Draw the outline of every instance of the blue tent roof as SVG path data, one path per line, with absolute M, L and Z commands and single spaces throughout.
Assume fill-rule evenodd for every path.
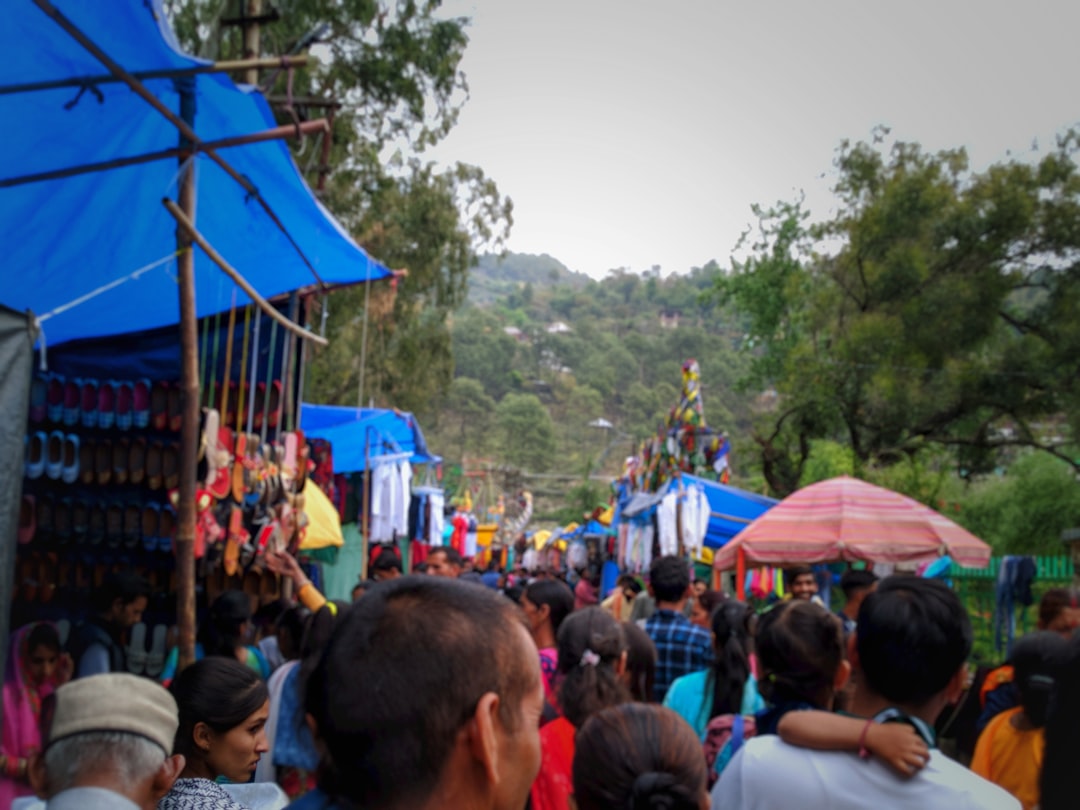
M 300 417 L 301 427 L 308 438 L 321 438 L 332 442 L 334 473 L 358 472 L 366 469 L 365 451 L 371 458 L 402 452 L 411 453 L 410 463 L 438 463 L 442 458 L 430 454 L 420 427 L 412 414 L 393 410 L 377 409 L 360 409 L 342 406 L 315 405 L 303 403 Z
M 178 168 L 175 157 L 138 165 L 0 189 L 0 241 L 5 245 L 5 283 L 0 300 L 16 310 L 30 309 L 42 317 L 48 343 L 146 330 L 176 323 L 180 317 L 175 275 L 176 224 L 160 202 L 163 197 L 176 195 Z M 179 136 L 173 125 L 119 81 L 21 92 L 3 92 L 14 85 L 106 75 L 107 69 L 29 0 L 6 3 L 0 45 L 7 58 L 0 72 L 0 115 L 7 123 L 0 158 L 0 180 L 177 148 Z M 317 283 L 295 248 L 258 202 L 211 160 L 200 154 L 197 160 L 197 227 L 214 247 L 267 298 Z M 369 258 L 311 194 L 283 142 L 273 141 L 220 150 L 219 154 L 254 185 L 327 285 L 387 277 L 388 269 Z M 74 0 L 53 0 L 56 7 L 128 72 L 188 69 L 204 63 L 180 52 L 158 0 L 111 0 L 106 14 L 100 4 Z M 249 88 L 237 87 L 224 75 L 196 75 L 195 131 L 204 142 L 256 132 L 277 126 L 263 96 Z M 228 309 L 235 286 L 196 248 L 197 315 Z M 179 94 L 173 78 L 145 79 L 144 84 L 172 111 L 179 112 Z M 115 286 L 67 311 L 53 312 L 109 285 Z M 237 304 L 248 303 L 247 295 L 237 289 Z
M 778 503 L 778 500 L 689 475 L 683 475 L 683 479 L 688 483 L 700 483 L 704 488 L 706 496 L 713 514 L 710 518 L 705 540 L 706 547 L 717 548 L 722 546 L 755 519 Z

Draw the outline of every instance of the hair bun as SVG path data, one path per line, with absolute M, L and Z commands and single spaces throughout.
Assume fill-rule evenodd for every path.
M 677 797 L 672 790 L 676 785 L 674 777 L 668 773 L 650 771 L 641 774 L 636 778 L 632 787 L 630 803 L 630 810 L 677 810 L 681 804 Z

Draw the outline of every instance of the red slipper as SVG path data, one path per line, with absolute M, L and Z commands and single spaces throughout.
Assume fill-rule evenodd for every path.
M 151 389 L 150 400 L 151 426 L 156 430 L 163 431 L 168 427 L 168 419 L 169 383 L 162 381 L 153 384 Z

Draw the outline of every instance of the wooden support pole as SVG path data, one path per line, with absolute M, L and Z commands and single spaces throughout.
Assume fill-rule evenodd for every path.
M 181 356 L 181 401 L 182 415 L 177 513 L 177 532 L 173 542 L 176 564 L 176 602 L 178 635 L 178 669 L 182 669 L 195 661 L 196 606 L 195 601 L 195 562 L 194 545 L 196 526 L 196 474 L 200 409 L 194 255 L 190 235 L 179 226 L 176 235 L 179 252 L 178 269 Z M 189 219 L 194 216 L 196 196 L 195 161 L 182 159 L 178 207 Z M 194 84 L 185 91 L 181 90 L 181 110 L 193 122 L 195 111 Z M 190 146 L 181 139 L 181 146 Z
M 48 0 L 32 0 L 36 5 L 70 36 L 107 68 L 113 76 L 125 84 L 136 94 L 177 128 L 183 138 L 191 143 L 193 147 L 202 144 L 193 128 L 159 99 L 129 72 L 110 57 Z M 290 242 L 321 287 L 326 286 L 311 263 L 254 185 L 215 152 L 204 148 L 204 153 L 253 197 Z
M 329 132 L 328 119 L 318 119 L 294 125 L 286 125 L 247 135 L 235 136 L 214 141 L 204 142 L 190 150 L 175 148 L 137 155 L 10 178 L 0 179 L 0 188 L 4 188 L 98 172 L 167 159 L 172 159 L 194 152 L 205 152 L 215 149 L 228 148 L 301 135 L 308 135 Z
M 328 345 L 328 340 L 307 330 L 285 317 L 264 299 L 239 272 L 232 267 L 209 243 L 196 229 L 188 216 L 170 199 L 164 198 L 163 203 L 192 241 L 200 247 L 209 258 L 233 280 L 251 299 L 260 309 L 291 333 L 322 346 Z
M 272 69 L 305 66 L 308 60 L 307 54 L 222 61 L 187 68 L 132 72 L 131 76 L 140 81 L 169 78 L 178 78 L 203 74 L 246 71 L 253 68 Z M 84 87 L 120 82 L 119 78 L 112 74 L 99 75 L 21 84 L 0 86 L 0 95 L 5 95 L 26 92 L 34 92 L 71 87 Z

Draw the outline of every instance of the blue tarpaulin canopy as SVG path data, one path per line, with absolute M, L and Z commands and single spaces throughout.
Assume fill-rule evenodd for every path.
M 360 472 L 366 469 L 366 455 L 372 458 L 400 453 L 410 453 L 410 463 L 438 463 L 442 459 L 430 453 L 419 425 L 412 414 L 394 410 L 378 409 L 360 409 L 342 406 L 315 405 L 303 403 L 301 413 L 301 426 L 307 438 L 322 438 L 332 444 L 334 473 Z
M 0 301 L 17 310 L 30 309 L 40 317 L 48 343 L 146 330 L 177 323 L 179 315 L 175 265 L 176 223 L 161 204 L 162 198 L 177 196 L 177 157 L 58 179 L 4 186 L 12 178 L 174 149 L 180 144 L 178 130 L 123 83 L 90 81 L 47 89 L 20 86 L 107 75 L 107 69 L 30 0 L 5 3 L 0 45 L 5 58 L 0 74 L 0 116 L 6 122 L 0 159 L 0 239 L 6 252 Z M 220 150 L 218 154 L 251 183 L 288 232 L 286 236 L 256 198 L 201 152 L 196 158 L 196 225 L 212 246 L 266 298 L 313 286 L 320 280 L 329 286 L 387 277 L 389 271 L 366 254 L 310 193 L 283 141 L 269 141 Z M 106 5 L 79 0 L 51 0 L 61 13 L 128 72 L 191 70 L 206 63 L 181 53 L 158 0 L 112 0 Z M 193 129 L 206 142 L 269 130 L 277 125 L 263 95 L 216 73 L 184 78 L 145 78 L 142 83 L 173 112 L 180 114 L 179 82 L 193 82 L 196 108 Z M 200 250 L 195 249 L 197 316 L 227 310 L 235 287 Z M 105 287 L 106 291 L 70 308 L 63 308 Z M 238 305 L 250 299 L 237 288 Z
M 703 487 L 710 506 L 711 514 L 704 543 L 706 547 L 720 548 L 755 519 L 766 512 L 779 502 L 775 499 L 745 491 L 732 486 L 721 484 L 691 475 L 683 475 L 683 479 L 687 484 L 700 483 Z

